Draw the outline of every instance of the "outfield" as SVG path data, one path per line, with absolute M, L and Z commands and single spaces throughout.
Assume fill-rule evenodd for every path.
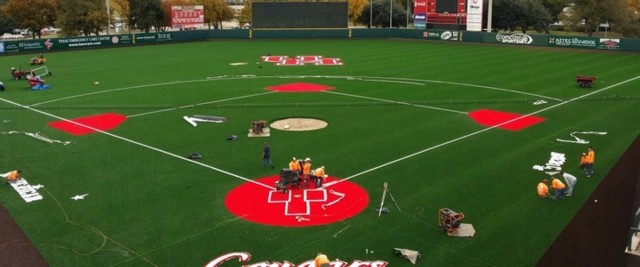
M 231 40 L 54 53 L 47 54 L 47 66 L 54 76 L 44 77 L 54 89 L 30 92 L 25 81 L 9 81 L 9 67 L 26 67 L 30 55 L 3 56 L 0 62 L 6 91 L 0 93 L 0 172 L 20 168 L 30 185 L 43 185 L 37 191 L 44 199 L 27 203 L 9 186 L 0 187 L 0 200 L 51 266 L 203 266 L 219 256 L 231 252 L 248 252 L 252 259 L 242 264 L 287 261 L 296 264 L 311 260 L 319 250 L 342 261 L 387 261 L 389 266 L 410 266 L 409 262 L 393 255 L 393 247 L 420 250 L 423 266 L 531 266 L 535 264 L 640 131 L 640 92 L 640 61 L 637 54 L 401 40 L 362 40 Z M 367 193 L 356 200 L 366 204 L 363 210 L 344 219 L 325 224 L 291 227 L 259 224 L 249 220 L 254 214 L 235 215 L 224 205 L 229 193 L 243 184 L 261 184 L 260 179 L 277 175 L 293 156 L 313 159 L 314 167 L 325 165 L 332 180 L 362 188 Z M 565 170 L 579 177 L 573 196 L 558 202 L 537 199 L 534 186 L 548 175 L 531 167 L 547 163 L 551 152 L 566 154 Z M 289 117 L 317 118 L 329 123 L 325 129 L 301 132 L 272 130 L 270 137 L 247 138 L 250 122 L 262 119 L 270 122 Z M 121 114 L 127 119 L 115 129 L 77 136 L 51 127 L 48 123 L 110 113 Z M 469 117 L 472 111 L 489 110 L 539 117 L 543 121 L 516 131 L 480 125 Z M 472 224 L 477 232 L 470 238 L 447 237 L 438 226 L 438 209 L 447 207 L 465 214 L 464 223 Z M 596 150 L 596 174 L 588 179 L 577 167 L 580 153 L 587 151 L 587 145 L 557 142 L 576 131 L 607 132 L 603 135 L 582 135 Z M 260 60 L 266 54 L 295 57 L 318 55 L 342 60 L 343 66 L 278 66 Z M 275 92 L 264 88 L 296 82 L 330 86 L 332 90 L 317 92 Z M 227 117 L 223 124 L 200 123 L 195 128 L 182 119 L 196 114 Z M 388 197 L 385 203 L 391 213 L 377 217 L 385 181 L 402 211 L 398 211 Z M 264 141 L 270 142 L 276 169 L 261 169 L 261 155 Z M 575 83 L 575 75 L 598 75 L 594 88 L 578 88 Z M 70 144 L 50 143 L 9 131 L 40 134 Z M 315 207 L 308 216 L 313 223 L 317 216 L 332 217 Z M 246 203 L 265 203 L 262 198 L 246 194 Z M 203 158 L 194 162 L 184 158 L 194 151 Z M 241 266 L 235 259 L 222 266 Z M 229 135 L 238 135 L 237 141 L 226 140 Z M 273 185 L 264 184 L 262 191 L 268 192 Z

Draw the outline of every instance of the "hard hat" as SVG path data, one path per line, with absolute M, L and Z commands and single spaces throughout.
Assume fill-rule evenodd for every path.
M 310 158 L 306 158 L 305 161 L 311 161 L 311 159 Z

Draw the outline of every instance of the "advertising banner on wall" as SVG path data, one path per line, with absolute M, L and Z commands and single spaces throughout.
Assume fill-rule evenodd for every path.
M 413 13 L 414 25 L 415 29 L 425 29 L 426 27 L 427 15 L 427 0 L 415 0 L 414 5 L 414 15 Z
M 133 44 L 132 35 L 126 34 L 120 35 L 91 36 L 81 37 L 61 38 L 41 39 L 5 42 L 0 45 L 0 53 L 25 52 L 41 52 L 49 50 L 59 50 L 77 48 L 108 47 Z
M 548 45 L 551 46 L 562 47 L 585 48 L 597 49 L 616 50 L 621 50 L 621 39 L 617 38 L 610 38 L 588 37 L 578 37 L 556 36 L 549 37 Z
M 175 33 L 166 32 L 164 33 L 142 33 L 134 35 L 134 40 L 135 44 L 146 44 L 158 42 L 162 42 L 173 41 L 172 37 Z
M 190 6 L 171 6 L 171 28 L 204 28 L 204 10 L 203 5 L 192 5 Z
M 427 30 L 423 32 L 423 37 L 428 40 L 454 41 L 461 41 L 462 39 L 462 33 L 457 31 L 442 30 L 434 29 L 432 30 Z
M 529 45 L 533 43 L 533 37 L 527 34 L 521 33 L 497 33 L 495 39 L 498 43 L 508 44 L 512 44 Z
M 467 5 L 467 31 L 482 31 L 483 4 L 483 0 L 468 0 Z

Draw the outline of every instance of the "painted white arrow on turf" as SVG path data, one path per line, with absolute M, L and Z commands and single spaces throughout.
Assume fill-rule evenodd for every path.
M 216 117 L 216 119 L 209 119 L 194 117 L 184 116 L 183 119 L 195 127 L 196 125 L 197 127 L 197 122 L 206 122 L 221 123 L 225 121 L 225 119 L 221 117 Z

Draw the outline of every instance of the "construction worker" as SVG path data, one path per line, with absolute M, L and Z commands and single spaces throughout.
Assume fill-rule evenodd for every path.
M 590 177 L 593 173 L 593 166 L 595 162 L 595 153 L 592 147 L 590 146 L 589 145 L 586 158 L 585 171 L 587 175 L 587 177 Z
M 311 173 L 311 160 L 310 158 L 306 158 L 302 169 L 302 173 L 303 181 L 301 182 L 306 182 L 306 188 L 309 188 L 309 181 Z
M 6 179 L 7 181 L 7 183 L 13 183 L 20 179 L 21 170 L 13 170 L 15 171 L 11 171 L 4 174 L 0 174 L 0 177 L 2 177 Z
M 577 177 L 574 177 L 576 176 L 570 174 L 560 170 L 559 175 L 563 177 L 565 182 L 566 182 L 567 188 L 567 189 L 565 192 L 566 196 L 572 196 L 572 193 L 575 186 L 577 182 Z
M 321 253 L 317 253 L 317 255 L 314 261 L 316 267 L 330 267 L 330 262 L 328 258 L 325 254 Z
M 295 172 L 299 174 L 301 169 L 300 165 L 298 161 L 294 156 L 289 164 L 289 168 L 290 170 Z
M 313 179 L 316 186 L 316 188 L 320 188 L 322 185 L 326 180 L 327 175 L 325 173 L 325 168 L 326 167 L 322 166 L 319 168 L 315 169 L 312 175 L 312 179 Z
M 539 197 L 542 198 L 548 198 L 549 196 L 549 189 L 547 185 L 548 180 L 547 179 L 543 179 L 537 186 L 537 192 Z
M 588 162 L 587 155 L 586 153 L 582 153 L 581 156 L 579 167 L 581 169 L 585 170 L 586 168 L 586 166 Z
M 551 188 L 555 190 L 555 200 L 559 200 L 562 199 L 566 187 L 564 183 L 562 183 L 559 179 L 555 178 L 552 178 L 551 187 Z

